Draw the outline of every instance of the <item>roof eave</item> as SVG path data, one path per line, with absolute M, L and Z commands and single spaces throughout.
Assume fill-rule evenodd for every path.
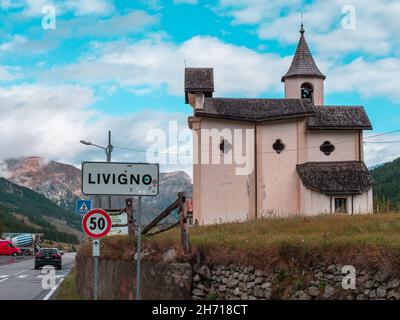
M 285 82 L 286 78 L 298 77 L 315 78 L 319 78 L 325 80 L 326 78 L 326 76 L 322 74 L 293 74 L 287 75 L 287 74 L 283 76 L 282 75 L 281 82 Z

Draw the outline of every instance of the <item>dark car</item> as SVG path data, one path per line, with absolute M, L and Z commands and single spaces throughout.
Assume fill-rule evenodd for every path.
M 57 269 L 60 270 L 62 267 L 62 260 L 61 255 L 57 248 L 41 248 L 38 252 L 35 257 L 35 269 L 38 269 L 44 266 L 51 265 L 49 266 L 53 266 Z

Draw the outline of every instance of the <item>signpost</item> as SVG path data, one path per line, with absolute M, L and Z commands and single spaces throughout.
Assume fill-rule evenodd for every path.
M 91 162 L 82 162 L 82 193 L 86 195 L 101 195 L 138 196 L 138 206 L 136 224 L 137 228 L 136 232 L 137 236 L 137 265 L 136 272 L 137 276 L 136 287 L 136 299 L 140 301 L 141 261 L 141 222 L 142 196 L 157 196 L 159 192 L 159 168 L 158 164 L 141 163 Z M 109 229 L 112 225 L 111 219 L 106 212 L 109 219 Z M 95 270 L 97 270 L 97 257 L 95 257 Z M 87 230 L 93 234 L 97 229 L 90 231 L 87 226 Z M 97 277 L 96 279 L 96 295 L 97 293 Z M 91 213 L 85 215 L 83 220 Z M 111 230 L 108 230 L 103 236 Z M 98 234 L 102 234 L 99 230 Z
M 82 162 L 82 193 L 86 195 L 128 195 L 154 196 L 158 195 L 159 168 L 158 164 L 134 163 Z
M 76 213 L 82 215 L 83 215 L 87 213 L 91 210 L 92 206 L 92 202 L 93 201 L 89 200 L 78 199 L 76 202 Z
M 98 292 L 98 258 L 100 255 L 100 239 L 108 234 L 111 228 L 112 223 L 110 217 L 107 212 L 101 209 L 95 209 L 90 211 L 83 217 L 82 222 L 82 227 L 84 231 L 89 237 L 93 239 L 93 246 L 94 268 L 94 283 L 93 288 L 94 296 L 94 300 L 97 300 Z

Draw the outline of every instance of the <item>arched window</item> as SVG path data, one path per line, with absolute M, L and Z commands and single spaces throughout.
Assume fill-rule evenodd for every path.
M 313 103 L 313 85 L 307 82 L 301 85 L 301 98 L 304 99 L 310 99 Z

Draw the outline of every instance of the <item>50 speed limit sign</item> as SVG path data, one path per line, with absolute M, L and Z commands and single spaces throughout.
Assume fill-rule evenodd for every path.
M 112 222 L 110 217 L 108 213 L 103 210 L 99 209 L 95 209 L 90 211 L 83 217 L 82 222 L 82 227 L 84 231 L 89 237 L 97 239 L 103 237 L 108 234 L 111 228 Z

